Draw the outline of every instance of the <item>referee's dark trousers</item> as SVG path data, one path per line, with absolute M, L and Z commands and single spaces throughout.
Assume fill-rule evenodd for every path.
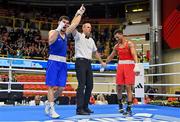
M 77 96 L 76 94 L 77 98 L 77 110 L 83 110 L 88 109 L 88 105 L 91 94 L 93 87 L 93 75 L 91 65 L 91 60 L 90 60 L 83 58 L 76 58 L 75 66 L 77 79 L 78 81 Z

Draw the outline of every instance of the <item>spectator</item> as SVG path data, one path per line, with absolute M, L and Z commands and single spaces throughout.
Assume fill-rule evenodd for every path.
M 153 93 L 151 94 L 156 93 L 157 93 L 158 89 L 157 89 L 150 87 L 149 88 L 147 91 L 147 93 L 151 93 L 149 94 Z M 154 95 L 148 95 L 148 97 L 152 100 L 154 100 Z
M 95 104 L 101 105 L 105 105 L 108 104 L 108 103 L 103 94 L 101 94 L 97 96 L 97 100 L 96 100 Z
M 35 106 L 44 105 L 43 101 L 41 101 L 41 99 L 40 95 L 36 95 L 34 98 L 34 100 L 30 101 L 29 104 L 31 106 Z

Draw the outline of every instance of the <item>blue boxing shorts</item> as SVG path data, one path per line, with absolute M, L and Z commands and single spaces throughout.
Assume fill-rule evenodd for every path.
M 65 87 L 67 78 L 67 64 L 64 62 L 55 61 L 51 60 L 48 60 L 46 72 L 46 85 L 51 86 L 56 86 Z

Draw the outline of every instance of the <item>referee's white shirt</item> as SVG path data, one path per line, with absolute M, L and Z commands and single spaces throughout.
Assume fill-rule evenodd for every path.
M 85 34 L 83 33 L 79 33 L 78 30 L 74 36 L 75 42 L 75 58 L 83 58 L 90 59 L 91 61 L 92 57 L 92 53 L 96 51 L 97 49 L 97 48 L 94 41 L 91 37 L 89 39 L 85 38 Z

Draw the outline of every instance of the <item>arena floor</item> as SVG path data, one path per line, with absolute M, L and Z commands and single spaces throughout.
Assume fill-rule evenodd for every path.
M 180 109 L 178 108 L 160 106 L 150 105 L 134 105 L 133 108 L 133 113 L 132 117 L 128 117 L 118 113 L 118 106 L 116 105 L 91 105 L 90 107 L 93 111 L 94 109 L 94 114 L 89 115 L 85 116 L 75 114 L 75 110 L 76 106 L 74 105 L 60 105 L 55 107 L 58 113 L 62 116 L 58 119 L 52 119 L 48 117 L 48 116 L 44 114 L 44 106 L 1 106 L 0 109 L 0 121 L 31 121 L 37 122 L 41 121 L 52 122 L 131 122 L 160 122 L 158 121 L 165 122 L 180 122 Z

